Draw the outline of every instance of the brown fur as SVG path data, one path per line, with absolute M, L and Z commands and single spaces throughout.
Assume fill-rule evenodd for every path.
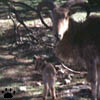
M 56 34 L 58 34 L 58 36 L 61 36 L 60 41 L 57 45 L 55 51 L 56 55 L 66 64 L 72 65 L 79 66 L 79 65 L 84 67 L 85 65 L 87 68 L 88 72 L 88 76 L 87 78 L 88 80 L 91 84 L 93 99 L 91 100 L 100 100 L 100 81 L 99 83 L 100 75 L 100 41 L 100 17 L 96 16 L 90 16 L 86 21 L 82 22 L 77 22 L 72 19 L 69 15 L 69 11 L 67 8 L 66 12 L 61 12 L 63 13 L 58 12 L 61 10 L 55 11 L 55 16 L 57 16 L 59 14 L 66 13 L 66 17 L 65 17 L 62 19 L 57 19 L 57 22 L 55 26 L 54 27 Z M 63 23 L 64 20 L 67 20 L 64 22 L 68 23 L 66 24 L 62 24 Z M 69 25 L 67 26 L 65 28 L 65 25 Z M 64 29 L 65 31 L 60 31 Z M 97 59 L 99 60 L 96 60 Z
M 56 99 L 55 87 L 56 75 L 56 70 L 52 64 L 46 62 L 40 58 L 37 60 L 36 59 L 35 66 L 36 64 L 36 69 L 40 70 L 40 71 L 42 75 L 43 82 L 44 86 L 43 96 L 43 100 L 46 100 L 47 99 L 48 91 L 54 100 L 55 99 Z

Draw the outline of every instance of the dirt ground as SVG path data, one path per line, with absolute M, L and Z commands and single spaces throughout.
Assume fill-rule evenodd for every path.
M 34 70 L 34 60 L 35 62 L 34 55 L 35 55 L 43 57 L 49 62 L 57 65 L 60 66 L 56 61 L 53 54 L 54 42 L 55 39 L 53 33 L 50 31 L 46 29 L 41 25 L 38 24 L 37 27 L 35 24 L 35 26 L 29 23 L 28 25 L 32 28 L 29 28 L 33 31 L 33 35 L 37 38 L 39 42 L 38 43 L 32 42 L 29 41 L 29 37 L 27 36 L 26 35 L 27 32 L 21 27 L 19 30 L 20 37 L 23 39 L 18 43 L 16 44 L 14 31 L 12 25 L 12 23 L 9 24 L 9 21 L 0 21 L 1 34 L 2 34 L 0 38 L 0 100 L 5 100 L 4 98 L 4 94 L 7 93 L 6 88 L 8 89 L 8 92 L 12 93 L 13 97 L 13 98 L 9 100 L 42 100 L 42 94 L 43 88 L 42 79 L 40 74 L 38 71 Z M 83 76 L 77 75 L 73 75 L 73 77 L 71 81 L 68 77 L 68 72 L 67 74 L 61 75 L 58 74 L 58 78 L 56 84 L 56 86 L 57 100 L 86 100 L 91 97 L 89 86 Z M 47 100 L 51 100 L 50 96 Z M 12 89 L 10 92 L 10 88 Z M 1 92 L 3 91 L 4 93 Z M 15 94 L 14 92 L 15 90 Z

